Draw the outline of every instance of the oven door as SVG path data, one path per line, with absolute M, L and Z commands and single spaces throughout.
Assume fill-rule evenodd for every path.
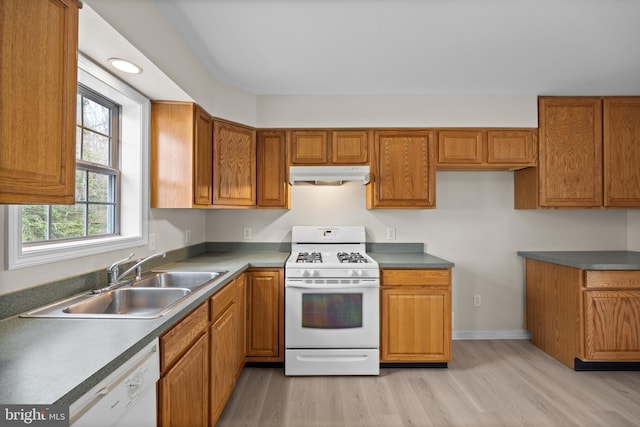
M 287 279 L 285 285 L 285 347 L 291 349 L 318 349 L 379 348 L 379 279 Z

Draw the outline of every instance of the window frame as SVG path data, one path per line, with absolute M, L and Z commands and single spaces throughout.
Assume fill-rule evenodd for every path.
M 32 266 L 147 245 L 148 241 L 149 199 L 149 152 L 150 102 L 148 98 L 95 63 L 79 52 L 78 61 L 78 82 L 92 90 L 121 105 L 120 148 L 119 167 L 121 174 L 119 194 L 120 212 L 120 234 L 101 237 L 89 236 L 85 238 L 60 241 L 48 241 L 37 244 L 22 245 L 22 210 L 20 205 L 10 205 L 6 207 L 6 227 L 5 268 L 9 270 Z
M 110 139 L 107 163 L 97 163 L 80 159 L 81 155 L 76 152 L 76 180 L 78 172 L 82 172 L 85 177 L 85 193 L 83 198 L 79 197 L 76 186 L 75 205 L 84 205 L 84 218 L 83 235 L 58 238 L 50 238 L 52 227 L 51 217 L 52 213 L 52 208 L 60 205 L 39 205 L 47 207 L 46 235 L 44 240 L 26 241 L 22 240 L 23 247 L 30 247 L 50 244 L 56 242 L 75 241 L 119 235 L 120 231 L 119 225 L 120 221 L 120 188 L 121 178 L 119 157 L 121 136 L 120 132 L 121 106 L 78 81 L 77 98 L 79 103 L 81 99 L 88 99 L 97 104 L 109 109 L 109 129 L 108 134 L 100 133 L 84 126 L 84 116 L 81 121 L 77 121 L 76 126 L 79 130 L 76 135 L 80 134 L 87 130 L 95 132 Z M 111 191 L 113 196 L 112 200 L 108 202 L 92 202 L 89 198 L 89 177 L 90 173 L 111 176 L 113 180 Z M 90 205 L 103 205 L 113 206 L 112 218 L 106 225 L 113 231 L 100 234 L 89 234 L 89 225 Z M 77 106 L 80 111 L 84 114 L 83 107 Z M 21 218 L 24 218 L 24 209 L 21 213 Z M 84 149 L 84 142 L 79 146 Z

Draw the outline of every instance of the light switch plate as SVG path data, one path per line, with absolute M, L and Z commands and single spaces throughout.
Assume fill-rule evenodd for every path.
M 391 228 L 387 228 L 387 240 L 396 240 L 396 229 L 392 227 Z

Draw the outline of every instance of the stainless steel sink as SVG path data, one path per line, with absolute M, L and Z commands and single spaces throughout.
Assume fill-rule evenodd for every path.
M 151 276 L 145 277 L 129 285 L 135 288 L 185 288 L 193 291 L 208 284 L 210 282 L 226 272 L 227 271 L 207 272 L 196 272 L 175 271 L 157 272 Z
M 157 318 L 167 313 L 184 299 L 224 276 L 228 271 L 202 272 L 167 271 L 163 272 L 155 272 L 148 276 L 118 288 L 99 293 L 90 292 L 48 305 L 23 314 L 20 317 L 79 318 L 110 318 L 114 319 L 141 318 Z
M 64 313 L 75 314 L 110 315 L 123 315 L 139 317 L 157 317 L 167 310 L 184 297 L 192 292 L 188 289 L 175 288 L 171 289 L 145 288 L 119 288 L 96 296 L 87 300 L 70 305 L 62 310 Z

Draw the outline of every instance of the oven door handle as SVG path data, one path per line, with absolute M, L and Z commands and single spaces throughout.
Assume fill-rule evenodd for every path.
M 379 281 L 371 281 L 369 282 L 363 282 L 351 284 L 336 284 L 314 283 L 297 283 L 287 282 L 284 286 L 290 288 L 309 289 L 351 289 L 374 288 L 379 288 Z

